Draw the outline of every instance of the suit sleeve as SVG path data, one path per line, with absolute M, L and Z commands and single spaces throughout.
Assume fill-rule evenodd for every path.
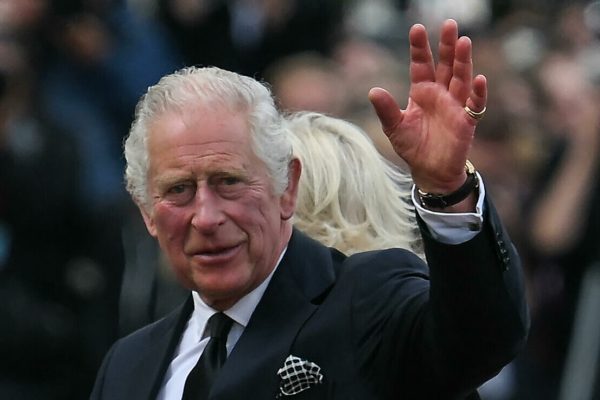
M 421 356 L 412 353 L 411 358 L 421 370 L 415 379 L 425 378 L 424 386 L 428 377 L 438 382 L 450 393 L 465 394 L 496 374 L 513 359 L 524 345 L 529 327 L 529 316 L 525 298 L 521 262 L 518 254 L 502 224 L 491 201 L 486 196 L 484 223 L 481 232 L 468 242 L 457 245 L 448 245 L 433 240 L 424 225 L 420 222 L 430 274 L 429 298 L 416 329 L 420 336 L 412 338 Z
M 375 391 L 407 399 L 436 398 L 451 399 L 464 397 L 499 372 L 502 367 L 512 360 L 524 344 L 529 326 L 529 318 L 525 299 L 520 259 L 501 224 L 492 203 L 486 199 L 484 219 L 481 231 L 472 239 L 464 243 L 454 245 L 441 243 L 432 238 L 424 223 L 420 221 L 427 263 L 407 251 L 393 250 L 361 254 L 350 258 L 354 284 L 352 299 L 353 330 L 358 363 L 362 366 L 361 374 L 371 381 Z

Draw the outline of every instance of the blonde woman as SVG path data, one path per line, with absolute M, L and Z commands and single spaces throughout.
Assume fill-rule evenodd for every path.
M 363 251 L 399 247 L 412 250 L 423 258 L 420 236 L 416 223 L 414 208 L 409 197 L 413 182 L 410 176 L 388 161 L 379 153 L 366 133 L 356 125 L 340 119 L 314 112 L 301 112 L 287 115 L 288 126 L 292 133 L 294 154 L 301 160 L 303 166 L 294 221 L 296 227 L 327 246 L 334 247 L 348 255 Z

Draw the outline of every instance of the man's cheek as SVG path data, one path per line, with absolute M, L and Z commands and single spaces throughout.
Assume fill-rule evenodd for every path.
M 155 208 L 155 218 L 156 224 L 159 229 L 165 230 L 170 232 L 185 229 L 186 222 L 188 221 L 186 214 L 183 210 L 178 210 L 168 206 L 162 205 L 157 205 Z

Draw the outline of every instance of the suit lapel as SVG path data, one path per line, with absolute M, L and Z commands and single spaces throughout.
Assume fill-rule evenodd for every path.
M 170 314 L 162 321 L 158 322 L 156 328 L 152 330 L 149 334 L 147 349 L 144 353 L 139 355 L 139 359 L 136 367 L 132 369 L 131 377 L 136 377 L 137 383 L 132 382 L 128 386 L 131 391 L 127 398 L 134 399 L 155 399 L 162 384 L 164 375 L 172 359 L 174 351 L 180 340 L 182 334 L 193 308 L 193 303 L 191 294 L 186 302 L 180 306 Z
M 278 391 L 280 379 L 277 372 L 290 352 L 294 340 L 305 322 L 318 308 L 318 304 L 312 303 L 326 292 L 334 282 L 335 276 L 329 249 L 318 244 L 297 231 L 295 231 L 282 261 L 251 318 L 248 325 L 224 366 L 214 387 L 212 399 L 246 399 L 250 397 L 264 399 L 274 398 Z

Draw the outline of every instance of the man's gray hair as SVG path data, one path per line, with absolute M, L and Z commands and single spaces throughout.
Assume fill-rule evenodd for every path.
M 228 110 L 247 114 L 250 130 L 251 144 L 255 153 L 265 164 L 271 176 L 275 193 L 282 194 L 288 184 L 288 168 L 292 155 L 292 145 L 282 117 L 275 105 L 269 88 L 257 80 L 215 67 L 187 67 L 165 76 L 156 85 L 151 86 L 136 106 L 135 117 L 124 145 L 124 152 L 127 165 L 125 175 L 127 190 L 138 204 L 146 208 L 151 205 L 147 185 L 147 178 L 149 167 L 149 159 L 147 146 L 149 127 L 160 116 L 169 112 L 188 112 L 195 107 L 224 107 Z

